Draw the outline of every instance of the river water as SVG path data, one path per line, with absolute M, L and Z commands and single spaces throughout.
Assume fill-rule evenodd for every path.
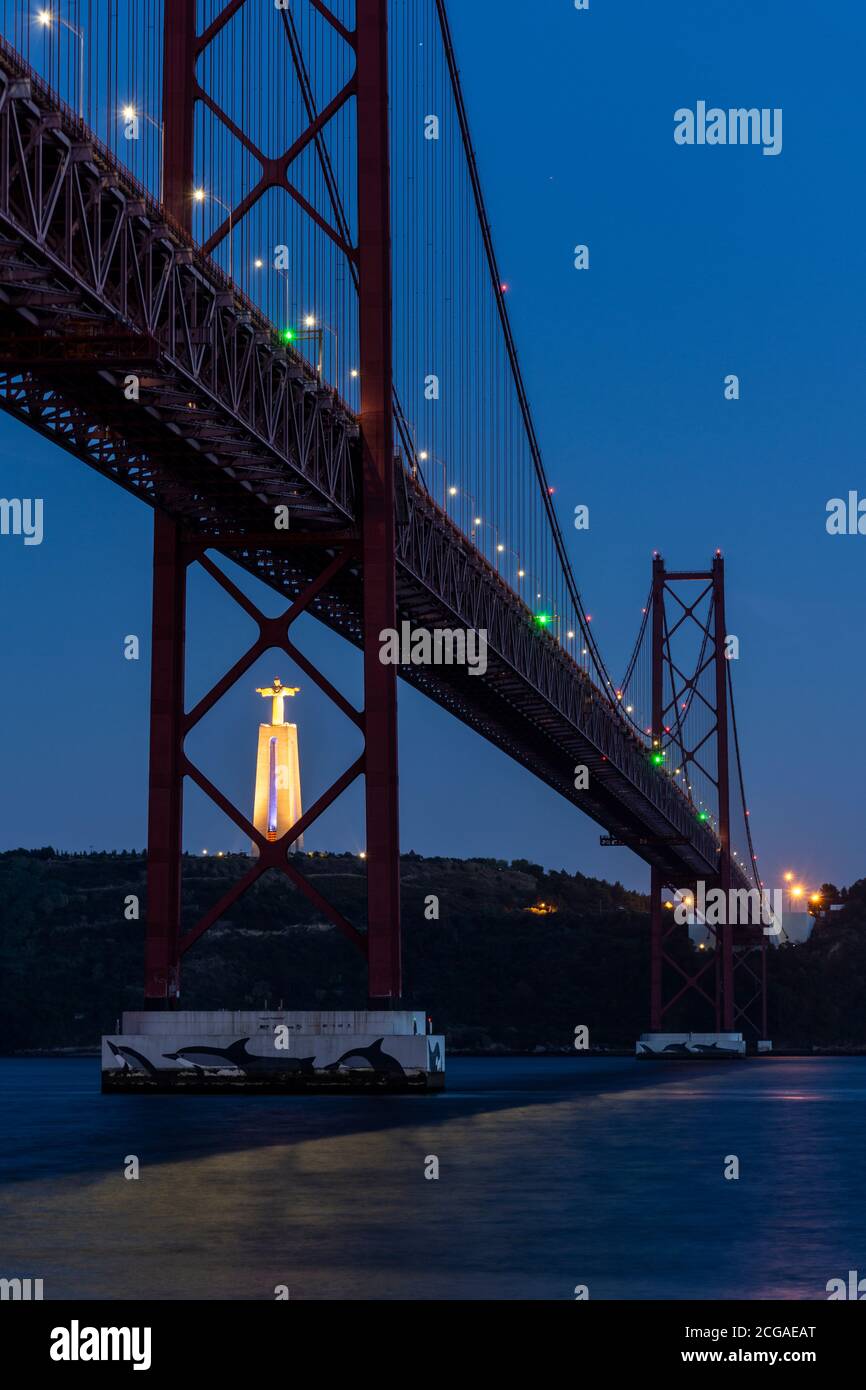
M 866 1276 L 866 1059 L 757 1059 L 739 1063 L 668 1063 L 577 1058 L 449 1059 L 447 1091 L 433 1096 L 290 1097 L 101 1096 L 97 1059 L 0 1059 L 0 1276 L 43 1278 L 45 1299 L 272 1299 L 282 1285 L 293 1299 L 572 1299 L 581 1284 L 593 1299 L 825 1298 L 827 1281 L 856 1269 Z M 130 1155 L 139 1159 L 139 1179 L 123 1177 Z

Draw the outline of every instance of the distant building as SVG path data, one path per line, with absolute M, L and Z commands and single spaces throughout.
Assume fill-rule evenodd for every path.
M 786 908 L 783 914 L 783 927 L 786 941 L 798 944 L 807 940 L 815 926 L 815 917 L 804 910 L 790 911 Z
M 830 904 L 822 910 L 816 921 L 819 926 L 824 927 L 833 924 L 835 915 L 844 909 L 847 904 L 840 902 L 836 902 Z

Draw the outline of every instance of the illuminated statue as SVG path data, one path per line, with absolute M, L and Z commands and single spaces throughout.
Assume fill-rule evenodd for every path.
M 257 688 L 257 692 L 264 698 L 272 697 L 272 725 L 278 725 L 284 723 L 284 698 L 296 696 L 300 688 L 287 687 L 283 685 L 280 679 L 276 677 L 271 688 Z
M 268 841 L 277 841 L 300 819 L 302 812 L 299 765 L 297 726 L 284 720 L 284 700 L 298 694 L 299 688 L 285 686 L 278 677 L 269 688 L 256 688 L 261 697 L 271 699 L 271 723 L 259 725 L 253 824 Z M 302 849 L 304 837 L 300 836 L 290 845 L 290 849 Z M 259 855 L 258 845 L 253 844 L 252 855 Z

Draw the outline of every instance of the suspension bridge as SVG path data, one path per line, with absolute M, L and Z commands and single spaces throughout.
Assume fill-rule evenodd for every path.
M 766 937 L 760 927 L 717 926 L 712 947 L 687 967 L 671 947 L 674 914 L 663 910 L 669 889 L 759 889 L 734 713 L 721 552 L 699 570 L 670 570 L 657 555 L 636 646 L 620 680 L 608 669 L 577 585 L 527 397 L 482 188 L 445 0 L 69 0 L 41 8 L 0 1 L 0 403 L 6 411 L 154 509 L 154 543 L 145 1000 L 151 1011 L 177 1008 L 181 958 L 263 872 L 281 871 L 367 956 L 371 1007 L 391 1007 L 402 997 L 396 679 L 406 679 L 597 822 L 607 842 L 626 845 L 651 867 L 651 1029 L 669 1028 L 686 998 L 704 1007 L 707 1028 L 766 1037 Z M 186 755 L 185 737 L 265 651 L 281 649 L 363 733 L 364 752 L 279 841 L 270 843 Z M 365 930 L 344 918 L 304 876 L 288 848 L 356 778 L 365 780 L 368 903 Z M 260 848 L 250 868 L 198 923 L 180 919 L 184 781 L 191 780 Z M 191 709 L 183 688 L 187 575 L 198 564 L 258 625 L 258 639 Z M 458 665 L 390 665 L 380 662 L 380 633 L 408 622 L 412 628 L 485 630 L 489 660 L 483 676 Z M 308 613 L 364 652 L 364 703 L 357 710 L 292 642 L 292 623 Z M 237 584 L 228 560 L 285 597 L 282 617 L 266 617 Z

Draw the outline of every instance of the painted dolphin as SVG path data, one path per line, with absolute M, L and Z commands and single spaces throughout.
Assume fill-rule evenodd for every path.
M 223 1049 L 192 1045 L 172 1053 L 163 1054 L 167 1059 L 186 1062 L 198 1069 L 215 1068 L 221 1065 L 230 1065 L 247 1074 L 302 1072 L 312 1074 L 314 1070 L 314 1057 L 298 1058 L 286 1056 L 259 1056 L 249 1053 L 246 1048 L 249 1038 L 242 1038 Z
M 123 1063 L 123 1071 L 129 1071 L 142 1070 L 148 1074 L 155 1077 L 159 1074 L 156 1066 L 146 1057 L 136 1050 L 126 1046 L 117 1046 L 107 1039 L 108 1045 L 115 1057 L 120 1058 Z
M 344 1053 L 338 1060 L 322 1069 L 328 1071 L 335 1071 L 347 1063 L 350 1059 L 361 1058 L 375 1071 L 379 1073 L 394 1075 L 405 1075 L 404 1069 L 396 1058 L 382 1051 L 383 1037 L 365 1048 L 353 1048 Z

